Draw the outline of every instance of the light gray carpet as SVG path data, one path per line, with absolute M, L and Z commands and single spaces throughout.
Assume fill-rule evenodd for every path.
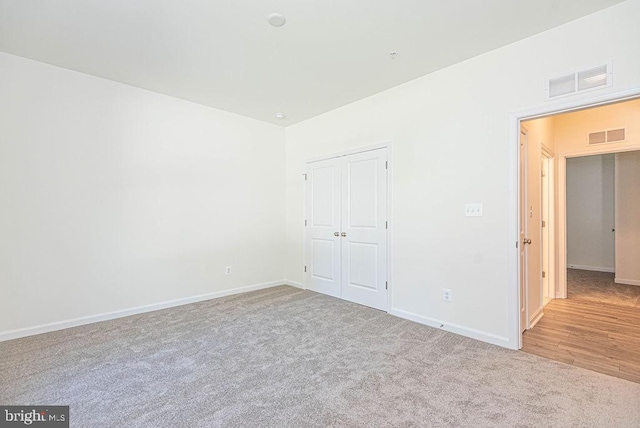
M 523 353 L 507 350 L 397 318 L 381 312 L 319 294 L 284 286 L 26 338 L 0 343 L 0 404 L 70 404 L 72 427 L 306 427 L 345 426 L 378 427 L 390 426 L 411 427 L 636 427 L 640 426 L 640 385 Z
M 574 269 L 567 269 L 567 288 L 568 298 L 572 299 L 585 300 L 610 304 L 640 308 L 640 286 L 620 284 L 615 283 L 615 273 L 599 272 Z

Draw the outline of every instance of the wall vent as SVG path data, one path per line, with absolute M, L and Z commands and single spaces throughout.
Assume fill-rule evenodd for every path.
M 620 128 L 618 129 L 606 130 L 593 132 L 588 134 L 588 145 L 607 143 L 614 142 L 620 142 L 625 141 L 626 137 L 626 128 Z
M 569 73 L 548 80 L 546 89 L 547 99 L 553 99 L 558 97 L 565 96 L 584 91 L 596 89 L 604 87 L 611 86 L 611 63 L 602 65 Z

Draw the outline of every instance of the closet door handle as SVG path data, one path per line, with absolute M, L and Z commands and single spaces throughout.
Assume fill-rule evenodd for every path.
M 342 232 L 341 235 L 342 237 L 346 237 L 346 233 L 344 232 Z
M 334 236 L 338 237 L 340 235 L 339 232 L 334 232 Z

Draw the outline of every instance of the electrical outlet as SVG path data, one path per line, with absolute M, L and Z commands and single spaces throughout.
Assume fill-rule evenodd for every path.
M 452 291 L 449 289 L 443 289 L 442 292 L 442 297 L 444 301 L 448 301 L 451 302 L 452 300 Z
M 231 272 L 232 268 L 231 266 L 226 266 L 225 269 L 225 275 L 230 275 L 232 271 Z
M 465 216 L 481 216 L 483 215 L 482 208 L 482 204 L 478 203 L 473 203 L 475 204 L 466 204 L 465 207 Z

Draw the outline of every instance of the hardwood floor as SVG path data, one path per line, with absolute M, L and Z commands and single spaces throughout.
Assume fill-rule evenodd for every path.
M 574 299 L 554 299 L 544 309 L 544 316 L 533 329 L 526 331 L 523 336 L 523 351 L 543 357 L 592 370 L 609 375 L 640 383 L 640 308 L 620 306 L 602 302 Z

